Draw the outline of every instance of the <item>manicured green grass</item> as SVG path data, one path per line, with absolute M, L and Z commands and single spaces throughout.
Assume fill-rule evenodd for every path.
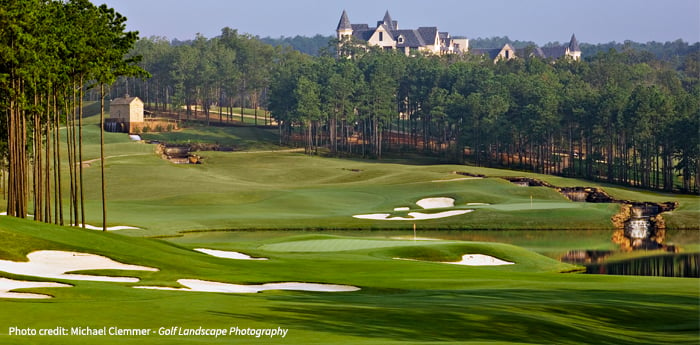
M 263 129 L 252 127 L 210 127 L 196 124 L 192 124 L 178 131 L 157 133 L 142 133 L 141 137 L 146 140 L 156 140 L 170 144 L 183 144 L 198 143 L 217 144 L 223 147 L 237 151 L 246 150 L 276 150 L 283 149 L 278 144 L 277 130 Z
M 75 287 L 24 290 L 54 295 L 52 300 L 26 301 L 0 299 L 0 343 L 5 344 L 118 344 L 261 343 L 312 344 L 533 343 L 544 344 L 697 343 L 700 317 L 698 284 L 696 279 L 600 276 L 564 273 L 578 268 L 554 260 L 571 249 L 613 249 L 611 216 L 619 210 L 616 204 L 571 203 L 552 189 L 540 187 L 522 188 L 494 176 L 525 176 L 538 178 L 559 186 L 600 186 L 617 198 L 644 201 L 680 201 L 680 208 L 668 215 L 667 225 L 680 229 L 698 229 L 699 202 L 696 196 L 666 195 L 537 174 L 453 165 L 422 165 L 410 160 L 369 161 L 312 157 L 292 152 L 202 152 L 203 165 L 174 165 L 156 156 L 152 145 L 130 142 L 125 134 L 106 133 L 108 225 L 132 225 L 143 229 L 110 233 L 53 226 L 0 216 L 0 259 L 24 260 L 28 252 L 47 249 L 68 250 L 106 255 L 120 262 L 160 268 L 158 272 L 125 272 L 142 280 L 138 284 L 62 281 Z M 7 335 L 9 326 L 38 328 L 75 327 L 169 328 L 175 326 L 190 328 L 289 328 L 286 339 L 225 338 L 176 336 L 122 337 L 16 337 Z M 180 287 L 176 280 L 186 278 L 245 284 L 291 281 L 355 285 L 362 290 L 348 293 L 323 293 L 272 291 L 252 295 L 133 289 L 135 285 Z M 250 129 L 197 127 L 163 136 L 172 141 L 195 140 L 236 145 L 251 151 L 278 150 L 268 133 Z M 427 221 L 378 221 L 352 218 L 355 214 L 386 213 L 405 217 L 407 212 L 393 209 L 406 206 L 412 211 L 475 210 L 465 215 Z M 99 160 L 84 168 L 87 223 L 100 225 Z M 493 267 L 471 267 L 443 264 L 438 261 L 458 261 L 463 254 L 486 254 L 517 264 Z M 99 130 L 93 117 L 86 119 L 84 161 L 99 158 Z M 193 251 L 194 247 L 238 251 L 268 261 L 248 261 L 217 258 Z M 669 230 L 667 240 L 681 239 L 680 247 L 686 251 L 698 251 L 697 230 Z M 421 210 L 416 201 L 429 197 L 453 197 L 456 206 L 438 210 Z M 495 178 L 432 182 L 460 178 L 456 171 L 491 176 Z M 411 241 L 414 223 L 418 237 L 439 237 L 446 241 Z M 33 280 L 45 279 L 0 273 L 0 277 Z M 240 230 L 230 232 L 181 233 L 213 229 Z M 325 234 L 289 231 L 323 229 Z M 258 147 L 256 135 L 268 138 Z M 275 231 L 239 231 L 268 228 Z M 145 238 L 168 235 L 161 239 Z
M 161 140 L 180 142 L 190 140 L 236 145 L 253 151 L 231 152 L 199 152 L 204 158 L 202 165 L 175 165 L 155 155 L 155 146 L 130 141 L 125 134 L 105 133 L 108 224 L 136 226 L 146 230 L 125 230 L 126 235 L 151 236 L 174 234 L 184 230 L 244 229 L 411 229 L 414 222 L 418 229 L 468 230 L 473 229 L 577 229 L 581 230 L 612 229 L 611 217 L 620 209 L 618 204 L 572 203 L 552 189 L 543 187 L 519 187 L 496 176 L 522 176 L 538 178 L 559 186 L 601 186 L 616 198 L 640 201 L 679 201 L 680 207 L 664 216 L 670 229 L 699 229 L 700 199 L 696 196 L 662 194 L 597 184 L 585 181 L 513 171 L 454 165 L 420 165 L 408 160 L 358 160 L 314 157 L 295 152 L 258 152 L 285 149 L 274 145 L 271 132 L 248 128 L 213 128 L 197 127 L 179 132 L 161 134 Z M 99 127 L 87 124 L 83 129 L 85 142 L 83 159 L 92 162 L 84 171 L 87 223 L 101 225 L 100 165 L 99 159 Z M 415 221 L 395 221 L 356 219 L 357 214 L 389 213 L 393 216 L 406 216 L 408 211 L 393 211 L 398 207 L 409 207 L 410 211 L 423 211 L 415 202 L 426 197 L 450 197 L 456 200 L 454 209 L 474 209 L 472 213 L 440 219 Z M 453 172 L 465 172 L 495 177 L 461 180 L 462 176 Z M 64 196 L 68 196 L 68 182 L 64 181 Z M 490 203 L 467 207 L 468 203 Z
M 75 287 L 34 289 L 28 291 L 51 294 L 56 298 L 40 301 L 0 300 L 0 342 L 4 344 L 95 344 L 123 344 L 136 342 L 146 344 L 245 343 L 323 344 L 439 344 L 460 343 L 616 344 L 623 343 L 653 344 L 670 343 L 692 344 L 697 342 L 699 315 L 697 283 L 696 279 L 598 276 L 556 272 L 574 268 L 514 246 L 482 242 L 377 240 L 325 235 L 268 236 L 250 231 L 248 241 L 174 244 L 159 240 L 127 237 L 116 234 L 60 227 L 3 217 L 0 221 L 0 259 L 18 260 L 32 250 L 59 249 L 102 254 L 122 262 L 160 268 L 158 272 L 126 272 L 143 280 L 138 283 L 110 283 L 66 281 Z M 284 328 L 290 331 L 285 339 L 258 339 L 242 336 L 221 338 L 189 336 L 111 336 L 25 337 L 8 335 L 9 326 L 36 328 L 83 327 L 159 328 L 176 326 L 188 328 Z M 325 293 L 272 291 L 256 294 L 233 294 L 132 289 L 136 285 L 178 286 L 176 279 L 191 278 L 243 284 L 289 281 L 347 284 L 361 287 L 361 291 L 345 293 Z M 465 253 L 494 255 L 517 263 L 513 265 L 493 267 L 472 267 L 392 259 L 398 257 L 435 261 L 453 261 Z M 209 256 L 190 250 L 201 246 L 236 251 L 271 259 L 267 261 L 229 260 Z M 338 250 L 293 251 L 323 241 L 329 246 L 334 243 Z M 17 279 L 38 279 L 0 273 L 1 276 Z

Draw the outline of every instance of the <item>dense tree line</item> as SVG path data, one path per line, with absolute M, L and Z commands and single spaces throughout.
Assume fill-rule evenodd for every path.
M 279 125 L 281 140 L 290 144 L 303 143 L 308 153 L 317 153 L 321 147 L 336 155 L 348 154 L 379 158 L 386 152 L 416 150 L 458 162 L 468 160 L 478 165 L 530 170 L 545 173 L 600 180 L 655 189 L 697 191 L 700 171 L 698 53 L 690 53 L 679 63 L 660 60 L 645 52 L 630 49 L 601 52 L 580 62 L 567 60 L 551 61 L 528 57 L 495 63 L 478 56 L 407 56 L 359 45 L 346 45 L 340 52 L 352 58 L 339 58 L 329 49 L 320 56 L 310 56 L 288 48 L 273 48 L 248 35 L 242 35 L 226 27 L 219 38 L 207 39 L 200 37 L 188 44 L 173 44 L 161 39 L 140 40 L 134 53 L 145 56 L 141 65 L 153 74 L 153 78 L 128 85 L 150 103 L 163 110 L 187 109 L 188 113 L 218 106 L 220 118 L 234 114 L 233 106 L 266 107 Z
M 174 44 L 163 38 L 154 37 L 138 40 L 131 54 L 144 57 L 139 65 L 152 74 L 150 79 L 135 78 L 128 80 L 122 80 L 115 90 L 139 96 L 155 110 L 165 112 L 179 112 L 184 109 L 186 118 L 196 117 L 199 112 L 203 112 L 208 124 L 212 116 L 218 116 L 219 121 L 231 120 L 235 111 L 234 107 L 240 107 L 240 115 L 243 116 L 244 107 L 258 109 L 264 101 L 269 83 L 270 71 L 278 50 L 261 42 L 253 36 L 239 33 L 234 29 L 224 28 L 221 35 L 210 40 L 200 35 L 193 41 Z M 212 106 L 217 106 L 218 112 L 212 112 Z
M 7 165 L 7 210 L 9 215 L 23 218 L 27 216 L 30 199 L 33 204 L 34 218 L 38 221 L 64 224 L 64 197 L 69 199 L 68 211 L 70 223 L 85 223 L 82 152 L 82 119 L 83 97 L 86 90 L 97 87 L 102 91 L 119 76 L 136 74 L 139 70 L 133 65 L 134 60 L 123 58 L 138 38 L 136 32 L 125 32 L 125 17 L 104 5 L 98 7 L 86 0 L 53 1 L 43 0 L 2 0 L 0 4 L 0 118 L 3 129 L 0 137 L 3 168 Z M 69 185 L 63 187 L 62 178 L 67 173 Z M 67 151 L 67 158 L 61 155 Z
M 548 61 L 537 58 L 518 59 L 496 63 L 474 56 L 426 56 L 406 57 L 400 53 L 371 51 L 339 59 L 328 57 L 310 58 L 289 53 L 276 67 L 270 93 L 270 110 L 279 123 L 286 139 L 293 139 L 294 128 L 302 132 L 308 152 L 315 152 L 320 144 L 334 153 L 346 151 L 379 158 L 388 149 L 419 149 L 458 161 L 467 158 L 478 165 L 532 170 L 536 172 L 588 178 L 654 189 L 697 191 L 700 169 L 700 114 L 697 54 L 687 56 L 679 70 L 659 60 L 640 59 L 641 53 L 633 51 L 601 53 L 584 62 L 566 60 Z
M 307 55 L 318 56 L 322 54 L 329 46 L 329 42 L 333 41 L 336 37 L 332 36 L 325 36 L 318 34 L 312 37 L 308 37 L 297 35 L 293 37 L 284 37 L 274 38 L 268 37 L 260 38 L 261 42 L 274 46 L 289 47 Z
M 620 52 L 629 50 L 646 53 L 640 55 L 640 58 L 650 60 L 655 59 L 672 62 L 679 66 L 684 61 L 687 56 L 700 52 L 700 42 L 696 42 L 691 44 L 680 39 L 679 40 L 664 42 L 658 42 L 654 41 L 643 43 L 631 41 L 602 43 L 598 44 L 581 44 L 580 47 L 584 56 L 594 56 L 601 52 L 606 52 L 612 49 Z

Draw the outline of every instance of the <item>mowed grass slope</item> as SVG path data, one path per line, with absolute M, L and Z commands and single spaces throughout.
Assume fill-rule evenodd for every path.
M 665 215 L 669 227 L 675 229 L 699 229 L 700 197 L 655 193 L 599 184 L 591 182 L 522 172 L 455 165 L 419 165 L 407 160 L 361 160 L 315 157 L 293 152 L 281 152 L 289 148 L 277 146 L 271 131 L 252 128 L 219 128 L 196 127 L 157 136 L 166 140 L 217 143 L 247 149 L 239 152 L 199 152 L 205 158 L 202 165 L 175 165 L 156 156 L 154 145 L 131 142 L 125 134 L 105 133 L 108 225 L 127 225 L 139 227 L 146 230 L 125 230 L 127 234 L 139 236 L 169 235 L 185 230 L 239 229 L 410 229 L 414 222 L 419 229 L 612 229 L 610 217 L 620 210 L 618 204 L 572 203 L 552 189 L 543 187 L 519 187 L 497 177 L 502 176 L 522 176 L 538 178 L 559 186 L 601 186 L 616 198 L 640 201 L 679 201 L 681 207 Z M 91 163 L 84 170 L 87 223 L 101 225 L 99 141 L 99 129 L 94 116 L 86 119 L 84 129 L 84 160 Z M 407 217 L 409 212 L 431 213 L 466 209 L 475 210 L 467 214 L 434 220 L 398 221 L 355 219 L 353 215 L 387 213 L 394 217 Z M 422 210 L 415 202 L 427 197 L 449 197 L 455 199 L 455 206 L 447 209 Z M 487 175 L 486 179 L 467 179 L 456 172 Z M 408 207 L 410 211 L 393 211 L 399 207 Z M 472 206 L 467 203 L 490 204 Z
M 0 325 L 39 328 L 74 327 L 168 328 L 174 326 L 189 328 L 287 328 L 289 332 L 286 338 L 258 339 L 247 337 L 188 337 L 184 336 L 30 337 L 8 336 L 6 328 L 0 330 L 0 342 L 4 344 L 52 344 L 58 342 L 76 344 L 123 344 L 127 343 L 162 344 L 227 343 L 342 344 L 505 343 L 571 344 L 670 343 L 693 344 L 697 341 L 699 315 L 697 281 L 693 279 L 599 276 L 554 272 L 567 271 L 573 267 L 509 245 L 455 241 L 410 241 L 361 239 L 326 235 L 286 237 L 230 243 L 188 243 L 184 246 L 151 239 L 127 237 L 116 234 L 53 226 L 4 217 L 0 221 L 0 259 L 20 260 L 32 250 L 55 249 L 101 254 L 122 262 L 160 268 L 158 272 L 92 271 L 141 277 L 140 283 L 109 283 L 69 281 L 75 287 L 24 290 L 53 295 L 54 299 L 38 301 L 0 300 Z M 356 285 L 361 291 L 342 293 L 326 293 L 271 291 L 255 294 L 233 294 L 133 289 L 135 285 L 178 286 L 176 279 L 200 279 L 242 284 L 291 281 Z M 494 267 L 472 267 L 392 259 L 398 257 L 430 261 L 455 260 L 468 253 L 495 255 L 517 264 Z M 268 257 L 267 261 L 230 260 L 208 256 L 191 250 L 200 247 L 239 251 L 258 257 Z M 37 280 L 43 279 L 0 273 L 0 277 Z

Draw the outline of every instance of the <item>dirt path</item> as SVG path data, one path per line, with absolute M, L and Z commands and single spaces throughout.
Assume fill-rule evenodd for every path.
M 153 153 L 140 153 L 136 154 L 134 154 L 116 155 L 103 157 L 106 159 L 113 158 L 126 157 L 135 156 L 150 155 Z M 85 167 L 90 167 L 92 162 L 93 163 L 101 160 L 101 158 L 94 158 L 96 159 L 86 160 L 81 162 L 84 168 Z

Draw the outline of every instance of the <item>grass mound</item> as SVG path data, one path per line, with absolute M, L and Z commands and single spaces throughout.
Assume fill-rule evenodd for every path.
M 451 241 L 360 240 L 346 237 L 323 235 L 271 238 L 265 233 L 248 232 L 248 241 L 173 244 L 162 240 L 128 237 L 119 234 L 52 226 L 3 216 L 0 220 L 0 259 L 20 260 L 29 252 L 42 249 L 70 250 L 103 255 L 125 263 L 160 268 L 158 272 L 133 271 L 142 280 L 137 284 L 70 281 L 73 287 L 27 289 L 22 291 L 50 294 L 55 298 L 34 302 L 0 299 L 0 323 L 24 328 L 91 327 L 147 328 L 155 331 L 150 336 L 69 336 L 62 338 L 0 335 L 2 344 L 53 344 L 57 341 L 80 344 L 169 343 L 198 343 L 216 340 L 182 335 L 163 336 L 157 334 L 158 328 L 176 326 L 186 328 L 275 328 L 290 329 L 285 339 L 267 339 L 283 344 L 336 343 L 371 344 L 466 343 L 475 341 L 509 343 L 630 343 L 655 344 L 672 340 L 676 343 L 693 343 L 697 338 L 699 313 L 697 283 L 693 279 L 598 276 L 556 273 L 565 266 L 517 247 L 490 243 Z M 236 284 L 261 284 L 287 281 L 358 286 L 360 291 L 332 294 L 316 292 L 268 291 L 253 295 L 135 289 L 139 285 L 180 288 L 179 279 L 202 280 Z M 424 262 L 396 260 L 392 257 L 454 261 L 462 254 L 476 252 L 506 259 L 517 264 L 497 267 L 471 267 Z M 269 257 L 267 261 L 233 260 L 211 256 L 193 251 L 199 246 Z M 9 275 L 0 271 L 0 277 L 24 280 L 37 278 Z M 248 342 L 248 338 L 226 338 L 231 341 Z M 334 245 L 334 252 L 320 249 Z
M 513 171 L 453 165 L 421 165 L 409 160 L 393 160 L 373 161 L 314 157 L 294 152 L 266 152 L 270 145 L 275 145 L 274 134 L 266 130 L 244 127 L 203 127 L 199 126 L 178 132 L 160 134 L 162 140 L 180 142 L 216 142 L 253 151 L 235 152 L 206 152 L 202 165 L 176 165 L 161 159 L 154 153 L 154 146 L 130 141 L 126 134 L 105 133 L 108 226 L 130 225 L 144 230 L 122 230 L 125 234 L 140 236 L 172 235 L 186 230 L 277 229 L 410 229 L 414 220 L 407 213 L 426 211 L 416 203 L 425 198 L 454 198 L 454 206 L 440 211 L 475 210 L 466 214 L 420 221 L 418 225 L 421 229 L 465 230 L 476 229 L 556 229 L 569 230 L 612 229 L 611 217 L 620 210 L 618 204 L 573 203 L 549 187 L 519 187 L 495 176 L 523 176 L 541 179 L 558 186 L 581 186 L 602 187 L 615 198 L 644 201 L 680 201 L 680 207 L 664 216 L 668 229 L 698 229 L 700 198 L 693 196 L 668 195 L 602 185 L 585 181 Z M 84 160 L 93 162 L 84 171 L 87 224 L 101 225 L 100 165 L 99 156 L 99 127 L 91 123 L 84 127 Z M 352 218 L 364 214 L 387 214 L 408 219 L 391 221 Z M 482 179 L 463 179 L 456 172 L 488 176 Z

